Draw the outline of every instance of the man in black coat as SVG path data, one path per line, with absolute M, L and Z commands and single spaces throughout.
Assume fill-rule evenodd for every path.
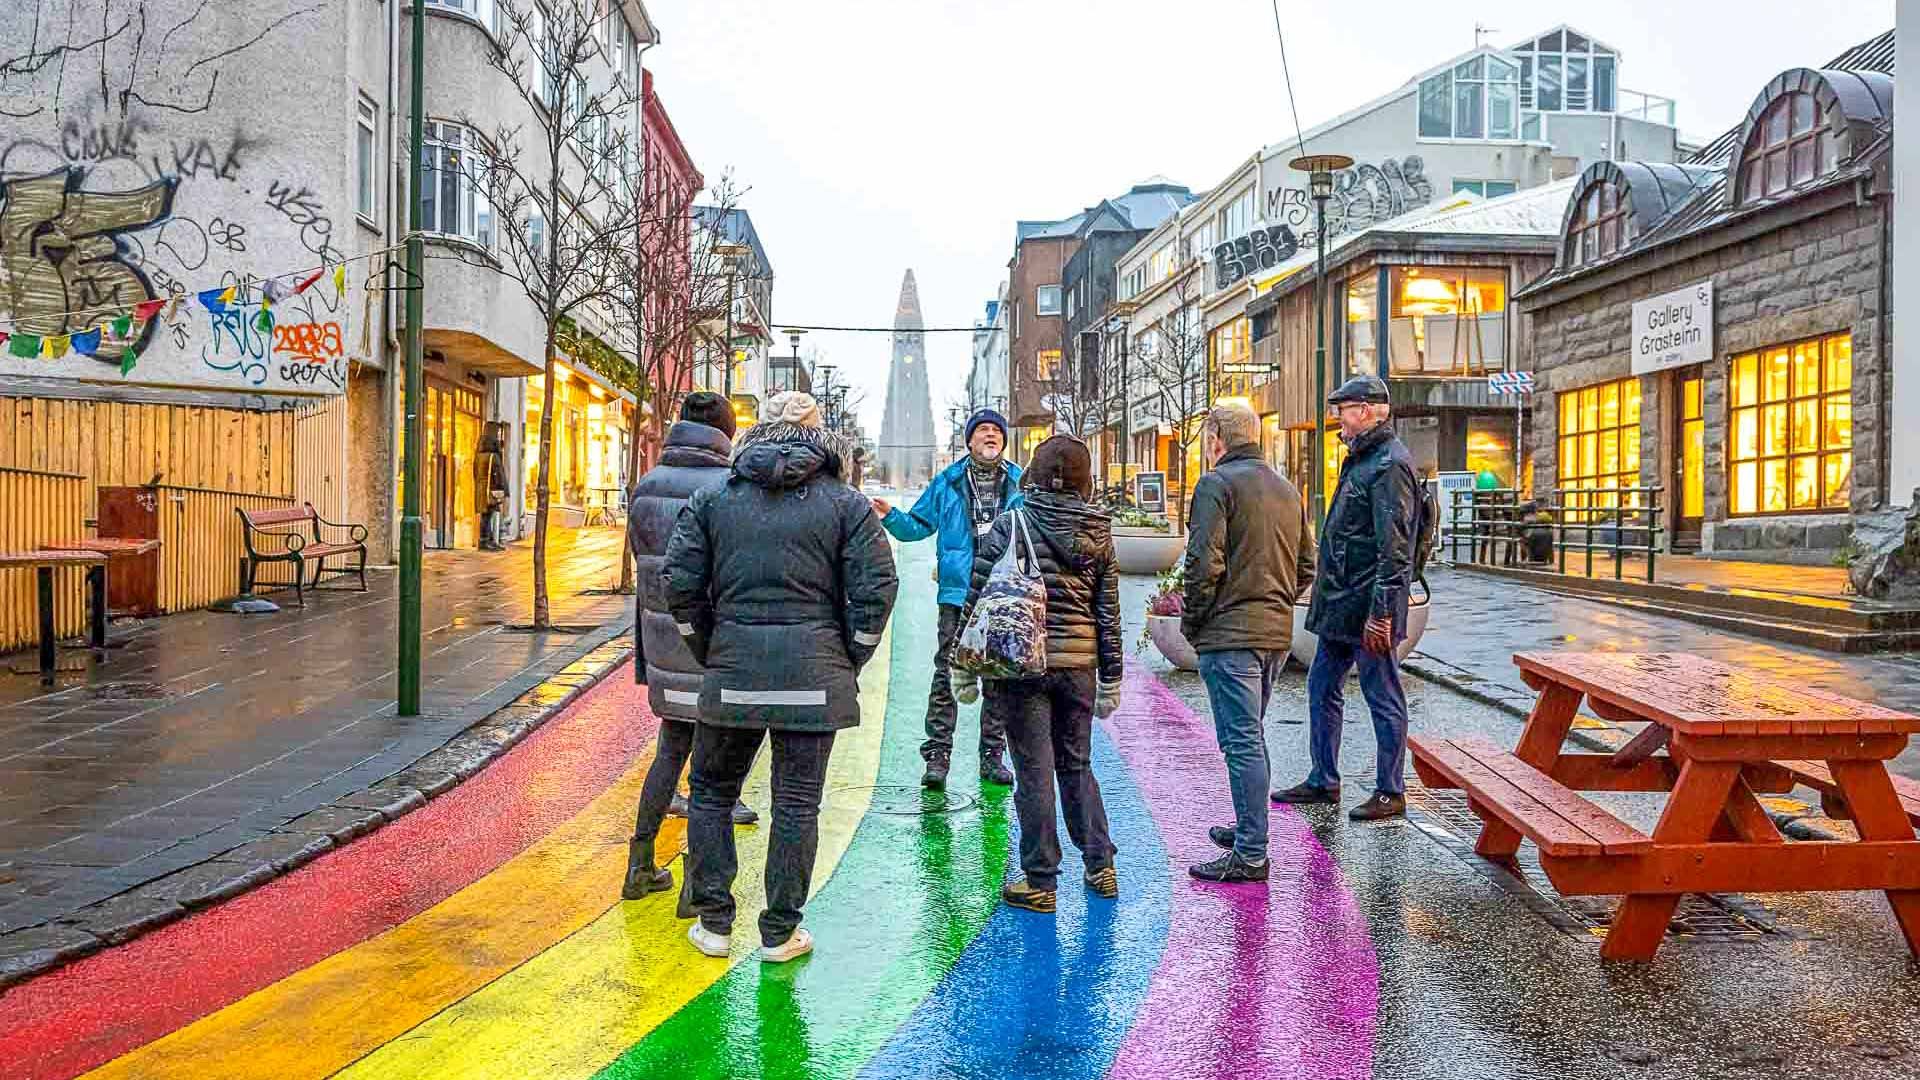
M 1268 877 L 1268 795 L 1271 774 L 1263 723 L 1274 686 L 1291 644 L 1294 605 L 1300 594 L 1314 583 L 1315 559 L 1305 505 L 1296 488 L 1264 461 L 1259 446 L 1259 417 L 1244 403 L 1229 401 L 1210 410 L 1203 435 L 1211 470 L 1195 485 L 1185 561 L 1182 630 L 1196 651 L 1227 770 L 1236 823 L 1210 828 L 1210 839 L 1228 850 L 1218 858 L 1189 867 L 1192 877 L 1217 882 L 1262 882 Z
M 663 574 L 669 608 L 692 655 L 706 666 L 693 754 L 688 873 L 698 919 L 688 937 L 706 955 L 727 956 L 735 908 L 731 889 L 738 862 L 729 816 L 759 747 L 771 731 L 773 807 L 765 876 L 767 905 L 759 920 L 762 961 L 781 963 L 811 951 L 812 937 L 800 924 L 818 845 L 818 816 L 835 732 L 860 723 L 857 674 L 878 648 L 898 590 L 892 551 L 868 500 L 844 482 L 849 450 L 840 438 L 822 430 L 818 407 L 809 395 L 792 392 L 775 397 L 761 422 L 743 436 L 726 483 L 696 493 L 670 539 Z
M 679 514 L 696 490 L 726 482 L 736 422 L 727 400 L 717 393 L 695 392 L 683 401 L 679 420 L 669 428 L 659 462 L 634 485 L 628 517 L 628 543 L 636 570 L 635 678 L 647 687 L 649 706 L 660 722 L 654 757 L 641 792 L 621 897 L 633 900 L 673 886 L 670 872 L 655 865 L 655 844 L 661 823 L 675 800 L 675 789 L 692 748 L 703 669 L 681 640 L 660 583 L 660 572 L 669 539 Z M 758 817 L 742 803 L 735 808 L 735 821 L 749 824 Z
M 1377 735 L 1375 794 L 1348 814 L 1354 820 L 1375 820 L 1404 814 L 1404 758 L 1408 716 L 1395 647 L 1406 637 L 1409 596 L 1421 507 L 1419 482 L 1407 447 L 1393 433 L 1387 387 L 1378 377 L 1360 376 L 1346 382 L 1328 398 L 1348 449 L 1320 539 L 1320 568 L 1306 624 L 1320 642 L 1309 675 L 1311 771 L 1305 782 L 1273 796 L 1277 801 L 1300 804 L 1340 802 L 1338 754 L 1344 717 L 1343 687 L 1355 664 Z

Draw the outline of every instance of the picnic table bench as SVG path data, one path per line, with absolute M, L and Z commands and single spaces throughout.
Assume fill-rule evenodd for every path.
M 0 553 L 0 568 L 33 568 L 36 572 L 36 596 L 38 623 L 38 669 L 43 682 L 51 682 L 56 674 L 58 661 L 55 606 L 54 570 L 64 567 L 80 567 L 86 570 L 89 604 L 89 644 L 96 649 L 107 648 L 107 575 L 110 559 L 144 554 L 159 547 L 159 540 L 126 540 L 110 538 L 52 542 L 30 551 Z
M 1475 850 L 1485 858 L 1510 862 L 1524 838 L 1538 845 L 1542 869 L 1562 895 L 1622 895 L 1601 952 L 1607 959 L 1650 959 L 1659 947 L 1681 896 L 1688 893 L 1884 890 L 1910 950 L 1920 956 L 1920 784 L 1894 781 L 1885 766 L 1920 728 L 1920 719 L 1867 702 L 1787 683 L 1687 654 L 1519 653 L 1514 658 L 1526 682 L 1541 694 L 1512 752 L 1475 740 L 1409 739 L 1416 771 L 1428 786 L 1461 788 L 1484 825 Z M 1814 786 L 1847 810 L 1861 834 L 1858 842 L 1787 842 L 1755 796 L 1791 790 L 1796 781 Z M 1615 753 L 1569 753 L 1563 747 L 1582 699 L 1603 719 L 1648 725 Z M 1671 791 L 1659 823 L 1650 837 L 1580 795 L 1580 791 Z
M 364 525 L 331 522 L 319 516 L 310 502 L 299 508 L 257 510 L 235 507 L 242 524 L 246 553 L 241 562 L 241 595 L 251 596 L 260 563 L 291 562 L 294 567 L 294 584 L 298 605 L 304 607 L 304 579 L 307 561 L 314 563 L 312 587 L 319 588 L 322 574 L 358 575 L 360 591 L 367 591 L 365 541 L 369 531 Z M 358 553 L 357 566 L 328 568 L 325 563 L 330 557 Z M 346 539 L 328 541 L 322 528 L 345 531 Z M 311 539 L 301 528 L 302 524 L 310 527 Z M 257 538 L 267 545 L 278 545 L 265 548 L 256 545 Z

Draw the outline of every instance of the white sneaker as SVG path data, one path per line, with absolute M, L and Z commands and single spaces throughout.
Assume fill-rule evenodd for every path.
M 730 954 L 730 936 L 720 934 L 707 930 L 702 923 L 696 920 L 687 933 L 688 938 L 695 948 L 709 957 L 724 958 Z
M 767 963 L 783 963 L 805 955 L 812 951 L 813 943 L 810 932 L 803 928 L 797 928 L 787 941 L 775 948 L 762 947 L 758 952 L 760 960 Z

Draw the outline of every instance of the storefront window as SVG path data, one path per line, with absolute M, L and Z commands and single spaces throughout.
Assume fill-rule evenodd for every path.
M 1227 371 L 1229 365 L 1247 365 L 1252 363 L 1250 331 L 1250 321 L 1244 316 L 1238 316 L 1209 333 L 1209 352 L 1212 369 L 1216 374 L 1217 397 L 1249 397 L 1256 380 L 1250 373 Z
M 1377 326 L 1378 274 L 1368 273 L 1362 276 L 1348 279 L 1345 284 L 1345 308 L 1346 316 L 1345 339 L 1346 370 L 1349 375 L 1378 374 Z
M 1405 267 L 1392 270 L 1391 281 L 1390 358 L 1394 375 L 1482 375 L 1505 368 L 1507 278 L 1504 270 Z
M 1731 363 L 1729 456 L 1731 460 L 1730 512 L 1738 516 L 1849 507 L 1852 466 L 1851 337 L 1841 334 L 1735 356 Z
M 1640 486 L 1640 447 L 1641 387 L 1638 377 L 1630 378 L 1560 393 L 1558 400 L 1558 475 L 1564 503 L 1571 509 L 1642 505 L 1639 493 L 1628 494 L 1622 503 L 1620 490 Z
M 1700 519 L 1704 517 L 1705 433 L 1703 400 L 1704 394 L 1704 379 L 1693 377 L 1682 381 L 1681 407 L 1682 455 L 1682 501 L 1681 516 L 1686 519 Z
M 1511 488 L 1515 486 L 1513 441 L 1514 425 L 1508 417 L 1470 416 L 1468 420 L 1465 468 L 1477 476 L 1488 471 L 1498 479 L 1500 487 Z

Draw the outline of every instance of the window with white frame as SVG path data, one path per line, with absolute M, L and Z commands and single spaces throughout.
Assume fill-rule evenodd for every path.
M 1220 213 L 1220 235 L 1227 239 L 1236 239 L 1249 233 L 1253 227 L 1255 193 L 1249 190 L 1231 202 Z
M 1478 55 L 1422 81 L 1418 95 L 1418 135 L 1423 138 L 1479 139 L 1513 139 L 1519 136 L 1521 121 L 1519 114 L 1521 66 L 1492 52 Z
M 379 164 L 377 129 L 378 111 L 376 104 L 362 92 L 357 99 L 355 142 L 355 177 L 356 209 L 359 214 L 370 219 L 377 219 L 377 200 Z
M 1057 284 L 1040 285 L 1036 290 L 1036 315 L 1043 316 L 1052 316 L 1060 314 L 1062 301 L 1061 286 Z
M 1517 189 L 1517 182 L 1505 180 L 1479 180 L 1455 179 L 1452 183 L 1452 189 L 1454 193 L 1469 192 L 1487 198 L 1496 198 L 1515 193 Z
M 493 212 L 481 188 L 485 146 L 476 133 L 456 123 L 431 119 L 424 123 L 425 139 L 422 162 L 422 230 L 465 238 L 490 249 L 493 242 Z
M 426 0 L 426 6 L 430 8 L 438 8 L 464 14 L 497 33 L 499 29 L 499 13 L 495 0 Z
M 1519 107 L 1544 112 L 1612 112 L 1616 110 L 1618 57 L 1611 50 L 1572 29 L 1556 31 L 1512 49 L 1521 65 Z
M 1188 238 L 1186 257 L 1190 259 L 1210 259 L 1216 240 L 1213 225 L 1211 220 L 1199 226 Z

